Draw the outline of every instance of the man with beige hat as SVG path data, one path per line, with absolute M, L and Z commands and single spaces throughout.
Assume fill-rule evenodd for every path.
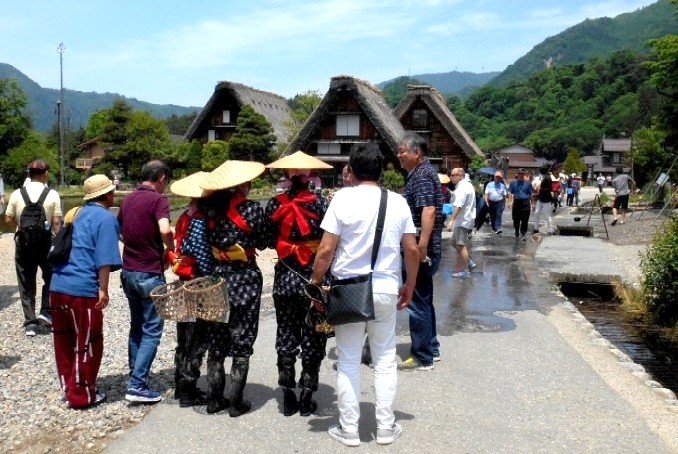
M 81 209 L 75 208 L 66 214 L 65 223 L 73 223 L 72 246 L 68 261 L 54 266 L 50 289 L 55 359 L 61 387 L 70 408 L 87 408 L 103 402 L 106 396 L 97 390 L 96 381 L 103 354 L 103 311 L 109 303 L 108 285 L 110 273 L 121 268 L 122 262 L 118 246 L 119 226 L 115 216 L 107 210 L 113 205 L 115 186 L 105 175 L 98 174 L 90 177 L 84 182 L 84 199 L 86 203 Z

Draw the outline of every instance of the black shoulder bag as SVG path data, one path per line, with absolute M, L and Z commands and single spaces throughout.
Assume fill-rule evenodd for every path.
M 372 285 L 372 276 L 378 253 L 383 230 L 387 200 L 387 191 L 382 188 L 374 242 L 372 250 L 370 273 L 346 279 L 334 280 L 331 285 L 328 297 L 328 307 L 327 322 L 332 325 L 337 325 L 374 320 L 375 318 Z
M 57 233 L 53 241 L 47 257 L 48 262 L 53 265 L 59 265 L 67 263 L 69 259 L 72 246 L 72 240 L 75 216 L 76 217 L 81 207 L 76 207 L 73 216 L 73 221 L 64 223 L 62 227 Z

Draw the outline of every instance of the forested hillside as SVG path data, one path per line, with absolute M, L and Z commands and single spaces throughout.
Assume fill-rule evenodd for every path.
M 175 115 L 179 116 L 188 115 L 201 109 L 197 107 L 185 107 L 173 105 L 161 105 L 149 103 L 132 98 L 127 98 L 119 94 L 109 93 L 84 92 L 65 89 L 64 98 L 64 120 L 70 125 L 70 129 L 77 129 L 86 125 L 91 114 L 97 110 L 110 108 L 115 99 L 123 99 L 136 110 L 149 112 L 156 117 L 165 118 Z M 0 79 L 16 79 L 19 85 L 28 97 L 28 109 L 35 130 L 43 132 L 48 130 L 57 122 L 56 103 L 59 98 L 59 89 L 43 88 L 11 65 L 0 63 Z
M 427 84 L 435 88 L 443 94 L 456 94 L 462 96 L 469 93 L 474 89 L 484 85 L 498 75 L 500 72 L 474 73 L 468 72 L 450 71 L 452 72 L 438 73 L 421 74 L 410 76 L 403 76 L 376 84 L 377 87 L 385 91 L 394 84 L 399 84 L 403 79 L 407 79 L 417 81 L 416 83 L 422 83 Z
M 524 80 L 535 72 L 543 69 L 548 65 L 563 65 L 575 63 L 583 63 L 594 57 L 606 57 L 618 50 L 630 50 L 636 52 L 648 52 L 646 45 L 647 40 L 678 32 L 678 17 L 674 14 L 675 8 L 669 0 L 660 0 L 653 4 L 634 12 L 622 14 L 614 18 L 603 18 L 587 20 L 543 41 L 488 83 L 497 86 L 501 86 L 515 80 Z
M 479 146 L 486 151 L 517 143 L 524 144 L 543 156 L 562 161 L 569 150 L 575 148 L 583 154 L 589 154 L 598 144 L 603 136 L 617 137 L 623 135 L 629 137 L 637 128 L 650 126 L 652 116 L 658 112 L 662 100 L 656 89 L 650 82 L 650 71 L 644 63 L 646 56 L 628 51 L 620 51 L 605 59 L 595 58 L 585 64 L 561 65 L 535 73 L 526 80 L 511 83 L 506 87 L 484 86 L 464 101 L 455 96 L 448 97 L 448 105 Z

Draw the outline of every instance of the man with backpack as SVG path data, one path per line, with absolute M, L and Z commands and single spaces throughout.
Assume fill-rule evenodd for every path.
M 49 166 L 44 160 L 35 160 L 28 165 L 28 174 L 31 181 L 26 186 L 14 191 L 10 197 L 6 212 L 6 222 L 12 227 L 16 228 L 15 239 L 15 261 L 17 278 L 24 317 L 25 335 L 31 337 L 36 336 L 38 322 L 51 328 L 51 316 L 48 295 L 52 274 L 52 267 L 46 262 L 53 235 L 60 229 L 62 214 L 59 193 L 48 188 Z M 41 270 L 44 284 L 42 290 L 40 311 L 36 318 L 36 278 L 38 267 Z

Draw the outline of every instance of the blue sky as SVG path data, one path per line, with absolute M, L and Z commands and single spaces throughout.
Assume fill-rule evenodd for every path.
M 230 80 L 290 97 L 311 89 L 325 92 L 333 75 L 348 74 L 376 83 L 402 75 L 453 71 L 501 71 L 542 41 L 588 18 L 611 17 L 652 4 L 655 0 L 320 0 L 313 1 L 267 0 L 197 0 L 192 2 L 144 0 L 61 0 L 3 0 L 0 7 L 0 62 L 11 64 L 45 88 L 59 88 L 59 56 L 56 49 L 61 41 L 66 47 L 63 57 L 64 87 L 81 91 L 112 92 L 154 103 L 203 106 L 211 95 L 217 81 Z

